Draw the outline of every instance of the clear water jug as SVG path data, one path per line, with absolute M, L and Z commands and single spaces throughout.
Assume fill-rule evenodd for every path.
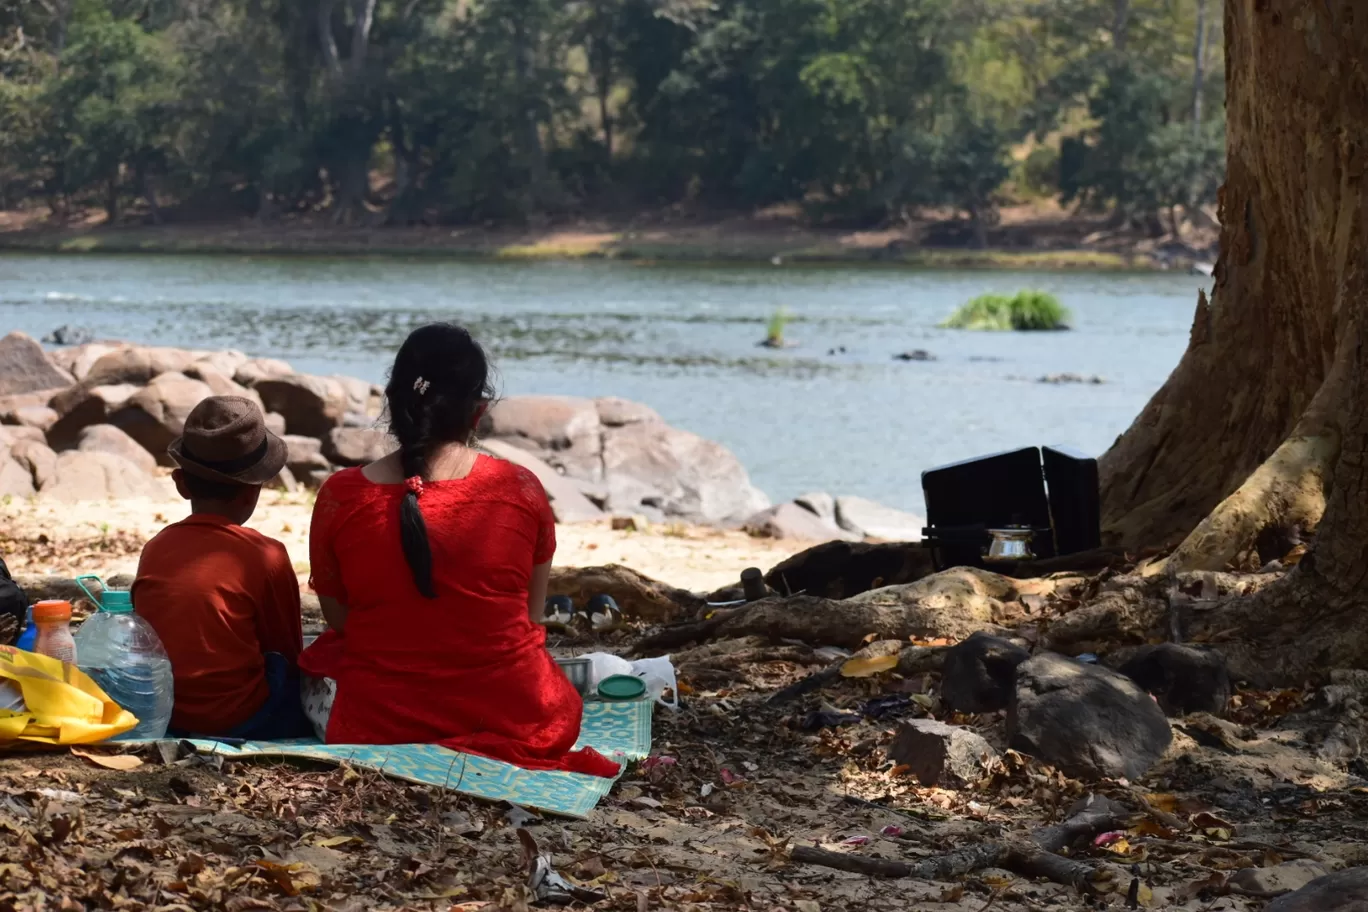
M 75 636 L 78 667 L 96 682 L 110 698 L 137 717 L 139 725 L 122 737 L 128 739 L 157 739 L 165 736 L 173 708 L 173 680 L 171 663 L 155 629 L 135 613 L 130 591 L 106 588 L 97 576 L 81 576 L 76 580 L 99 609 L 82 624 Z M 98 598 L 84 585 L 87 580 L 99 581 L 101 593 Z

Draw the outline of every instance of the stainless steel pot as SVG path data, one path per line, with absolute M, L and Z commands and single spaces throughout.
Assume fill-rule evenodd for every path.
M 1030 527 L 1020 526 L 1010 526 L 1002 529 L 991 529 L 987 531 L 992 537 L 992 541 L 984 556 L 985 561 L 994 562 L 1009 562 L 1031 560 L 1035 557 L 1029 545 L 1034 531 Z

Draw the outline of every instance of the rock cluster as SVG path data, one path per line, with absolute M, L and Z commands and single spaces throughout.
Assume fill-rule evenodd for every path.
M 901 542 L 920 541 L 925 522 L 921 517 L 895 509 L 861 497 L 849 496 L 834 497 L 826 493 L 808 493 L 790 502 L 771 507 L 749 517 L 744 524 L 745 529 L 755 535 L 774 538 L 823 542 L 843 540 L 860 541 L 867 539 Z
M 0 496 L 42 495 L 80 501 L 165 494 L 155 467 L 170 465 L 165 447 L 182 432 L 186 416 L 197 403 L 210 395 L 240 395 L 260 404 L 270 427 L 289 444 L 289 460 L 277 483 L 283 487 L 316 486 L 337 468 L 369 463 L 394 447 L 382 428 L 383 390 L 353 377 L 304 375 L 282 361 L 227 351 L 200 351 L 93 342 L 48 353 L 33 338 L 14 332 L 0 340 Z M 769 505 L 733 454 L 720 445 L 666 424 L 652 409 L 626 400 L 530 396 L 504 399 L 491 408 L 480 429 L 486 452 L 528 467 L 542 480 L 560 522 L 587 520 L 613 513 L 709 524 L 738 524 Z

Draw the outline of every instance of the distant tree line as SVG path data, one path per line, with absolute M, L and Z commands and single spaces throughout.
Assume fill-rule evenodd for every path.
M 153 220 L 170 211 L 271 217 L 327 211 L 337 223 L 455 223 L 632 210 L 683 203 L 726 208 L 797 204 L 814 220 L 845 224 L 887 223 L 927 208 L 958 211 L 980 238 L 1004 199 L 1054 196 L 1162 230 L 1175 209 L 1211 203 L 1224 173 L 1220 0 L 0 0 L 0 206 L 47 205 L 57 215 L 97 203 L 115 220 L 131 205 Z

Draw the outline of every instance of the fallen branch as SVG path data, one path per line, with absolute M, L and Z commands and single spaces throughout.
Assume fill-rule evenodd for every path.
M 1002 843 L 988 843 L 943 854 L 912 863 L 872 858 L 805 846 L 794 847 L 789 855 L 794 862 L 812 864 L 871 876 L 928 880 L 951 880 L 988 867 L 998 867 L 1024 877 L 1041 878 L 1089 891 L 1098 871 L 1091 865 L 1055 854 L 1075 841 L 1121 825 L 1127 815 L 1126 809 L 1101 796 L 1092 795 L 1063 823 L 1037 829 L 1030 836 L 1031 845 L 1024 846 Z

